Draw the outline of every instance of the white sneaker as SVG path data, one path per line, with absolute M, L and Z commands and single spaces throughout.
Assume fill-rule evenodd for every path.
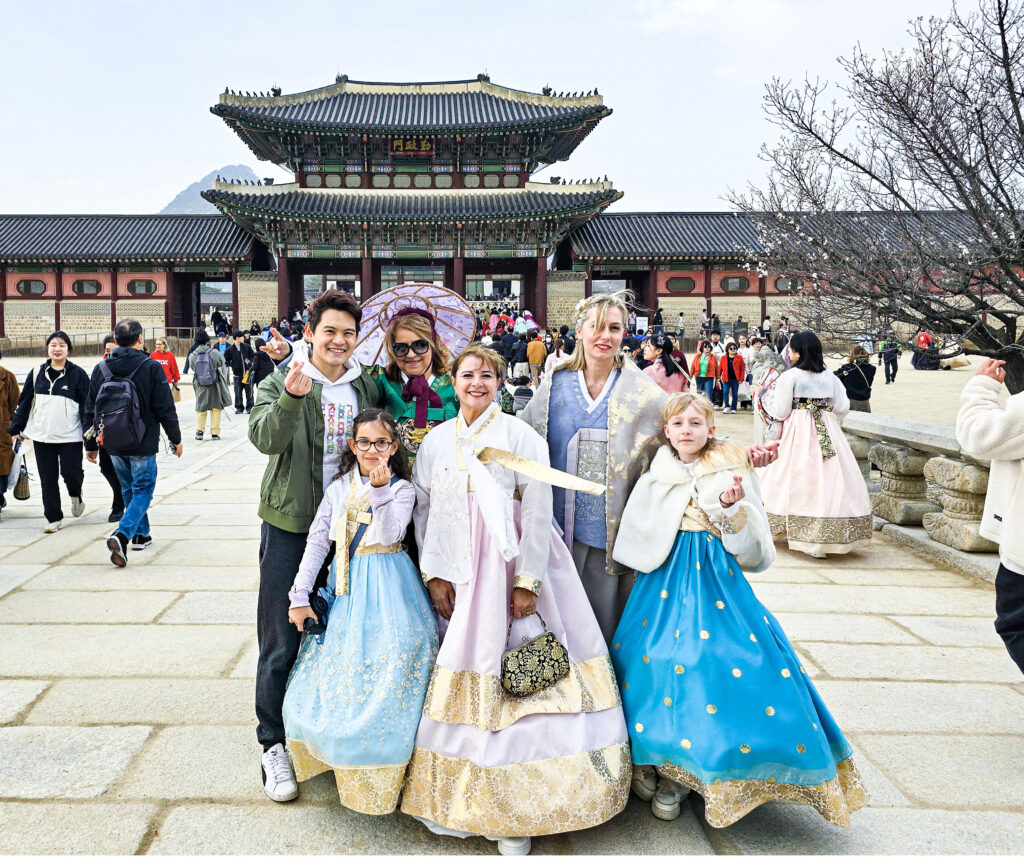
M 650 802 L 656 793 L 657 787 L 657 777 L 653 768 L 648 765 L 638 765 L 633 767 L 631 789 L 642 801 Z
M 263 786 L 269 798 L 277 802 L 285 802 L 296 799 L 299 793 L 294 773 L 284 744 L 278 743 L 263 753 L 261 763 Z
M 82 496 L 77 497 L 71 497 L 72 511 L 72 515 L 77 518 L 81 516 L 84 511 L 85 506 Z
M 661 820 L 670 821 L 675 819 L 679 816 L 681 809 L 681 800 L 690 793 L 688 788 L 671 780 L 663 778 L 659 780 L 657 792 L 651 802 L 651 810 L 653 815 Z
M 59 531 L 63 526 L 62 520 L 59 520 L 48 524 L 44 531 L 46 533 L 53 533 Z
M 520 856 L 529 855 L 531 848 L 531 837 L 507 837 L 498 840 L 498 848 L 499 854 L 506 856 Z

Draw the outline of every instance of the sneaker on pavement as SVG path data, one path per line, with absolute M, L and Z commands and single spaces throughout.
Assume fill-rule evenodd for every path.
M 212 436 L 211 434 L 211 439 L 215 441 L 219 441 L 221 438 L 219 434 L 213 434 Z
M 124 514 L 124 509 L 112 509 L 108 516 L 107 522 L 113 522 L 117 523 L 121 520 Z
M 152 543 L 152 537 L 148 535 L 144 536 L 140 534 L 136 534 L 131 541 L 131 549 L 135 551 L 142 550 L 151 545 Z
M 657 777 L 653 767 L 646 765 L 642 765 L 633 767 L 631 789 L 641 800 L 647 802 L 651 801 L 655 794 L 657 789 Z
M 195 435 L 195 439 L 198 440 L 202 440 L 204 435 L 204 431 L 200 430 L 198 430 Z
M 675 819 L 679 816 L 681 809 L 681 800 L 689 793 L 689 789 L 668 779 L 659 779 L 658 789 L 651 802 L 651 810 L 653 815 L 661 820 L 670 821 Z
M 44 531 L 46 533 L 53 533 L 59 531 L 63 526 L 62 520 L 58 520 L 48 524 Z
M 127 553 L 129 541 L 127 537 L 119 531 L 116 531 L 107 538 L 105 543 L 107 548 L 110 552 L 110 559 L 113 564 L 122 568 L 127 565 Z
M 531 837 L 507 837 L 498 840 L 498 853 L 505 856 L 523 856 L 528 855 L 531 849 Z
M 80 517 L 84 511 L 85 505 L 82 496 L 72 497 L 71 496 L 72 512 L 73 517 Z
M 276 802 L 286 802 L 298 798 L 298 787 L 288 754 L 283 743 L 277 743 L 263 753 L 261 763 L 262 780 L 265 791 L 268 797 Z

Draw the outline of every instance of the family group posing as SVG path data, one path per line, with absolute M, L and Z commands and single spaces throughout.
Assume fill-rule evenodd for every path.
M 532 836 L 580 830 L 605 822 L 624 809 L 630 789 L 666 821 L 675 818 L 689 789 L 701 794 L 711 826 L 727 826 L 764 802 L 777 799 L 806 804 L 840 827 L 866 800 L 847 742 L 819 697 L 777 620 L 756 600 L 743 571 L 764 571 L 776 558 L 772 530 L 754 466 L 772 468 L 773 448 L 746 449 L 715 437 L 714 410 L 704 396 L 667 394 L 619 353 L 628 310 L 619 295 L 594 296 L 579 305 L 576 351 L 542 383 L 520 420 L 496 404 L 504 363 L 495 352 L 474 343 L 451 360 L 428 311 L 410 307 L 393 315 L 384 338 L 389 364 L 366 369 L 352 358 L 361 318 L 359 304 L 347 293 L 328 290 L 311 304 L 305 348 L 271 347 L 282 367 L 260 385 L 250 420 L 249 438 L 269 459 L 262 486 L 256 707 L 265 791 L 276 801 L 296 798 L 299 781 L 333 770 L 342 804 L 365 814 L 386 814 L 399 807 L 438 834 L 486 836 L 505 854 L 528 854 Z M 568 656 L 568 674 L 525 697 L 502 685 L 502 655 L 545 630 Z M 824 394 L 794 395 L 792 413 L 805 413 L 811 430 L 832 432 Z

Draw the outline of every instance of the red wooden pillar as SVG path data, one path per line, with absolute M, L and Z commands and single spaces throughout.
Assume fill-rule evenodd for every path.
M 649 309 L 651 315 L 652 321 L 658 307 L 657 290 L 657 268 L 653 266 L 649 268 L 645 289 L 644 305 Z
M 232 300 L 232 319 L 234 330 L 244 330 L 240 322 L 240 304 L 238 282 L 238 271 L 237 267 L 232 267 L 231 272 Z
M 169 264 L 167 268 L 165 299 L 165 336 L 167 333 L 167 329 L 173 326 L 174 322 L 174 272 L 173 265 Z
M 758 289 L 760 301 L 760 321 L 756 324 L 758 328 L 762 322 L 763 322 L 767 314 L 766 287 L 766 276 L 762 275 L 758 277 Z
M 704 268 L 704 294 L 707 311 L 709 318 L 712 312 L 711 290 L 712 282 L 712 272 L 711 265 L 708 261 Z
M 61 330 L 61 321 L 60 317 L 61 309 L 61 304 L 63 297 L 63 268 L 59 265 L 55 267 L 55 279 L 56 299 L 55 303 L 54 330 Z
M 592 265 L 588 265 L 586 268 L 586 273 L 584 291 L 584 297 L 587 298 L 591 297 L 593 292 L 593 288 Z
M 323 274 L 321 281 L 321 293 L 325 293 L 327 291 L 327 287 L 328 283 L 327 274 Z
M 543 327 L 547 328 L 547 256 L 541 255 L 537 259 L 536 281 L 535 285 L 536 309 L 533 310 L 536 321 Z
M 363 256 L 361 264 L 360 287 L 360 299 L 364 302 L 368 300 L 373 294 L 373 263 L 372 258 L 368 256 Z
M 116 263 L 111 266 L 111 290 L 110 313 L 110 328 L 113 332 L 117 319 L 116 304 L 117 300 L 118 282 L 118 267 Z
M 287 317 L 290 299 L 289 264 L 288 258 L 281 253 L 278 258 L 278 312 L 277 316 L 278 322 L 283 318 Z
M 466 289 L 464 273 L 464 259 L 460 256 L 456 256 L 452 261 L 452 284 L 448 287 L 460 297 L 466 298 Z
M 7 297 L 7 272 L 5 268 L 0 268 L 0 337 L 6 336 L 5 325 L 4 310 Z

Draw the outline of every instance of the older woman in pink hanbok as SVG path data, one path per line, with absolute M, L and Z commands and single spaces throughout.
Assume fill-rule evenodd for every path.
M 792 365 L 775 381 L 773 393 L 765 398 L 764 408 L 772 418 L 783 423 L 778 460 L 759 472 L 765 507 L 775 540 L 786 538 L 789 548 L 823 559 L 828 553 L 843 553 L 870 545 L 873 531 L 871 504 L 865 481 L 839 424 L 849 410 L 849 401 L 841 381 L 825 368 L 821 343 L 811 331 L 796 332 L 788 346 Z

